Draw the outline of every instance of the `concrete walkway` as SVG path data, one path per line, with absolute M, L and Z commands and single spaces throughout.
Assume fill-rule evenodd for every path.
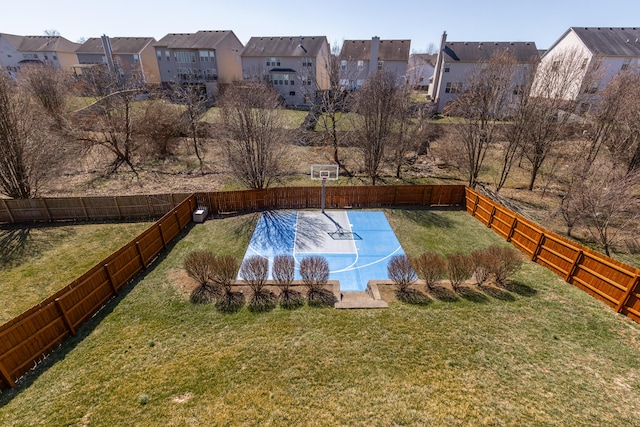
M 339 301 L 335 303 L 334 307 L 337 309 L 365 309 L 388 308 L 388 304 L 382 300 L 377 285 L 375 284 L 369 283 L 365 292 L 344 292 L 340 294 Z

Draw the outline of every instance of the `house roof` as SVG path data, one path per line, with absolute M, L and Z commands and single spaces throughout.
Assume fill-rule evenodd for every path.
M 411 40 L 380 40 L 378 59 L 385 61 L 408 61 L 410 49 Z M 341 48 L 340 57 L 347 60 L 370 60 L 371 44 L 372 40 L 345 40 Z
M 280 37 L 251 37 L 241 54 L 244 57 L 302 57 L 309 56 L 314 57 L 318 55 L 322 46 L 328 44 L 326 36 L 296 36 L 294 37 L 286 36 Z
M 437 54 L 412 54 L 409 58 L 409 63 L 413 66 L 430 65 L 435 67 L 437 60 Z
M 496 52 L 506 51 L 512 53 L 518 62 L 530 62 L 531 60 L 538 59 L 538 51 L 534 42 L 446 42 L 444 49 L 445 56 L 445 61 L 468 62 L 479 62 L 488 61 Z
M 155 47 L 164 47 L 174 49 L 209 49 L 216 48 L 217 44 L 230 34 L 234 33 L 229 30 L 214 30 L 210 31 L 199 31 L 195 33 L 169 33 L 154 44 Z
M 640 28 L 629 27 L 621 28 L 599 27 L 571 27 L 568 31 L 574 31 L 576 35 L 580 38 L 585 45 L 594 55 L 611 56 L 640 56 Z
M 20 52 L 74 52 L 81 45 L 78 43 L 74 43 L 63 37 L 59 36 L 22 36 L 6 34 L 0 34 L 1 37 L 6 37 Z
M 110 37 L 111 46 L 114 54 L 139 54 L 146 46 L 155 41 L 154 37 Z M 90 38 L 74 51 L 78 54 L 104 54 L 101 38 Z

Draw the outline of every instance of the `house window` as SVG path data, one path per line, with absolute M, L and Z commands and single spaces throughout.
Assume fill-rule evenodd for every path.
M 384 67 L 384 61 L 378 61 L 378 62 L 377 66 L 378 70 L 382 70 Z
M 138 63 L 140 60 L 140 58 L 138 54 L 134 54 L 133 57 L 134 62 Z
M 462 89 L 462 82 L 447 82 L 446 85 L 445 89 L 445 93 L 450 93 L 454 94 L 461 93 Z
M 56 54 L 54 54 L 56 53 L 52 54 L 52 58 L 54 61 L 58 59 Z
M 341 70 L 345 70 L 347 66 L 347 61 L 345 60 L 341 60 L 340 65 Z
M 445 62 L 444 68 L 444 72 L 448 73 L 449 71 L 450 73 L 450 64 L 446 63 Z
M 302 60 L 302 66 L 305 67 L 311 67 L 312 65 L 312 59 L 309 57 L 303 57 Z
M 38 59 L 38 54 L 30 54 L 24 53 L 26 54 L 23 54 L 24 59 Z
M 358 70 L 362 70 L 364 66 L 364 62 L 363 60 L 359 60 L 357 63 Z
M 560 66 L 560 61 L 554 61 L 552 65 L 552 71 L 556 72 L 556 70 L 557 72 Z
M 174 52 L 174 58 L 176 62 L 183 63 L 195 63 L 196 61 L 196 57 L 195 52 L 189 51 L 178 51 Z
M 200 50 L 199 53 L 199 58 L 200 62 L 214 62 L 215 60 L 215 51 Z
M 272 57 L 266 59 L 266 66 L 280 66 L 281 64 L 280 58 Z
M 340 79 L 340 86 L 343 87 L 348 87 L 350 83 L 349 84 L 349 79 Z
M 305 85 L 311 85 L 312 83 L 312 78 L 307 76 L 302 76 L 301 79 L 303 87 Z
M 166 61 L 169 62 L 170 60 L 170 51 L 166 50 L 168 51 L 165 51 L 165 53 Z
M 357 79 L 356 82 L 356 87 L 359 88 L 363 86 L 364 84 L 364 79 Z
M 290 91 L 289 94 L 291 96 L 295 96 L 296 94 L 296 92 L 294 91 Z
M 514 87 L 513 94 L 514 95 L 521 95 L 523 92 L 523 85 L 517 85 Z
M 621 68 L 623 71 L 628 69 L 630 65 L 631 59 L 632 58 L 626 58 L 625 60 L 624 58 L 623 64 Z
M 581 65 L 581 69 L 585 69 L 588 63 L 588 58 L 584 58 L 582 63 Z
M 157 52 L 156 50 L 157 56 L 157 60 L 160 61 L 162 60 L 162 51 L 158 50 Z

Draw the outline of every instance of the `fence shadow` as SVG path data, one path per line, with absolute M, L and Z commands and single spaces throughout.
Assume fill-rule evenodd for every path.
M 0 268 L 4 268 L 14 266 L 18 266 L 27 261 L 32 257 L 41 253 L 45 250 L 53 246 L 52 238 L 56 237 L 63 238 L 73 234 L 73 230 L 62 228 L 70 224 L 48 224 L 44 225 L 36 224 L 4 225 L 0 226 Z
M 27 389 L 44 373 L 52 366 L 56 363 L 66 358 L 69 353 L 98 327 L 101 323 L 135 287 L 138 283 L 144 280 L 149 273 L 153 272 L 172 251 L 175 246 L 193 227 L 195 223 L 189 223 L 172 242 L 167 245 L 167 249 L 159 254 L 157 258 L 144 270 L 130 282 L 121 288 L 118 294 L 110 300 L 89 319 L 78 328 L 75 336 L 68 336 L 67 339 L 63 340 L 60 346 L 47 355 L 32 369 L 24 374 L 16 383 L 14 388 L 0 390 L 0 409 L 23 391 Z
M 453 221 L 442 215 L 438 212 L 439 208 L 429 208 L 428 210 L 422 209 L 404 209 L 400 211 L 403 216 L 420 226 L 425 227 L 448 228 L 452 228 L 454 225 Z M 451 209 L 440 209 L 443 210 L 453 210 Z

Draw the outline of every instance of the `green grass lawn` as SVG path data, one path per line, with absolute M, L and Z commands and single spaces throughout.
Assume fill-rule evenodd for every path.
M 0 230 L 0 304 L 0 325 L 45 299 L 75 279 L 94 265 L 131 240 L 151 224 L 146 222 L 141 223 L 64 225 L 50 227 L 42 226 L 3 226 Z
M 192 306 L 188 301 L 181 264 L 192 250 L 209 250 L 242 258 L 257 219 L 256 213 L 197 224 L 127 292 L 84 327 L 14 389 L 0 394 L 0 425 L 138 425 L 142 426 L 223 425 L 620 425 L 640 425 L 636 410 L 640 405 L 640 370 L 637 363 L 640 347 L 640 327 L 538 265 L 527 263 L 508 288 L 492 293 L 482 289 L 446 301 L 434 299 L 422 306 L 393 302 L 387 310 L 343 310 L 309 308 L 252 313 L 245 308 L 234 314 L 221 314 L 212 306 Z M 499 237 L 465 212 L 387 210 L 387 215 L 407 253 L 415 254 L 424 250 L 467 251 L 502 242 Z

